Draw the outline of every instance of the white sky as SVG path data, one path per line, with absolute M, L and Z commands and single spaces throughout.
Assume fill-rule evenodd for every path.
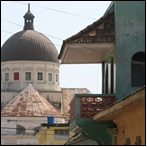
M 74 35 L 92 23 L 97 20 L 104 14 L 111 2 L 112 1 L 1 1 L 1 47 L 5 41 L 11 36 L 16 33 L 23 30 L 24 22 L 24 16 L 28 9 L 28 3 L 30 3 L 30 9 L 34 16 L 35 16 L 34 21 L 34 29 L 39 32 L 43 33 L 45 35 L 53 42 L 57 49 L 58 53 L 60 52 L 63 41 L 64 40 Z M 60 69 L 60 86 L 63 88 L 87 88 L 93 93 L 101 93 L 101 69 L 99 64 L 61 64 Z

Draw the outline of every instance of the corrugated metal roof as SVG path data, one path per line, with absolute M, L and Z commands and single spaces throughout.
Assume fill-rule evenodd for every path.
M 1 112 L 1 116 L 35 116 L 44 116 L 53 115 L 57 117 L 63 117 L 63 115 L 43 97 L 42 97 L 36 89 L 35 90 L 31 84 L 30 83 L 28 87 L 27 87 L 13 99 L 3 108 Z

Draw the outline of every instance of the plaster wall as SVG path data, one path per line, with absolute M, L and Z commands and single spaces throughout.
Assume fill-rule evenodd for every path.
M 116 95 L 117 99 L 121 99 L 123 97 L 137 90 L 140 87 L 131 87 L 131 60 L 134 54 L 141 51 L 145 52 L 145 1 L 118 1 L 114 2 L 115 21 L 116 51 L 115 49 L 116 67 Z
M 126 139 L 129 138 L 131 143 L 131 145 L 135 145 L 136 139 L 137 136 L 141 136 L 141 143 L 142 141 L 141 145 L 145 145 L 145 127 L 144 129 L 145 123 L 145 112 L 143 108 L 139 108 L 141 109 L 134 110 L 134 112 L 129 112 L 131 113 L 126 114 L 120 118 L 116 119 L 115 122 L 117 123 L 118 129 L 117 141 L 117 145 L 124 145 L 126 143 Z
M 39 91 L 61 91 L 59 84 L 59 64 L 52 62 L 34 61 L 13 61 L 10 61 L 6 62 L 2 62 L 1 65 L 1 72 L 2 76 L 1 85 L 1 91 L 12 91 L 19 92 L 28 86 L 28 84 L 32 84 L 35 89 Z M 31 80 L 26 80 L 25 77 L 25 72 L 31 72 Z M 42 72 L 43 74 L 43 78 L 42 80 L 38 80 L 37 78 L 37 74 L 38 72 Z M 19 72 L 19 80 L 14 80 L 14 72 Z M 7 81 L 5 81 L 5 73 L 9 73 L 9 80 Z M 49 81 L 48 78 L 48 73 L 52 73 L 52 81 Z M 56 79 L 56 74 L 58 75 L 57 80 Z
M 2 144 L 13 145 L 25 144 L 25 145 L 29 144 L 34 145 L 34 144 L 38 145 L 38 140 L 34 135 L 35 131 L 34 130 L 35 127 L 40 127 L 41 123 L 47 123 L 47 117 L 2 117 L 1 120 L 1 140 Z M 17 130 L 17 125 L 23 126 L 25 129 L 25 134 L 16 134 Z M 55 118 L 55 123 L 65 123 L 64 118 Z

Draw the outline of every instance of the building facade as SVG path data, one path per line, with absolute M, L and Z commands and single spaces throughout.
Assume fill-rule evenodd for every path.
M 117 128 L 118 123 L 111 119 L 107 120 L 93 120 L 93 116 L 100 114 L 106 109 L 113 104 L 118 101 L 134 93 L 145 85 L 145 1 L 112 1 L 110 5 L 103 16 L 99 19 L 76 34 L 64 40 L 60 51 L 59 58 L 62 64 L 83 64 L 92 63 L 96 64 L 98 63 L 102 65 L 102 94 L 76 94 L 72 100 L 70 104 L 71 109 L 70 116 L 70 129 L 76 132 L 80 132 L 88 139 L 92 139 L 96 141 L 99 145 L 115 145 L 115 138 L 113 133 L 112 128 Z M 145 138 L 143 130 L 145 129 L 144 120 L 145 116 L 144 115 L 145 104 L 143 102 L 143 106 L 141 112 L 139 104 L 136 108 L 143 116 L 142 120 L 141 122 L 144 129 L 140 130 L 143 138 L 142 141 Z M 130 122 L 134 122 L 136 126 L 136 130 L 138 128 L 137 121 L 131 120 L 126 126 L 132 128 Z M 130 119 L 132 117 L 124 114 L 120 120 L 124 121 L 124 116 L 126 119 Z M 129 135 L 133 135 L 133 134 L 133 130 L 127 129 Z M 125 142 L 121 142 L 122 138 L 117 143 L 123 145 L 126 143 Z M 135 143 L 133 136 L 132 136 L 132 140 L 131 145 Z M 132 105 L 130 110 L 127 112 L 130 113 L 134 106 Z M 137 119 L 137 115 L 133 118 Z M 138 133 L 136 136 L 140 136 Z M 138 140 L 141 137 L 137 137 Z M 144 144 L 144 141 L 141 143 Z
M 45 123 L 41 125 L 41 127 L 36 135 L 37 139 L 38 137 L 39 145 L 64 145 L 67 140 L 72 136 L 73 136 L 73 133 L 69 131 L 69 124 L 49 124 Z
M 16 145 L 16 144 L 20 145 L 29 144 L 35 145 L 39 144 L 38 139 L 34 136 L 35 130 L 39 127 L 41 123 L 47 123 L 47 115 L 54 115 L 56 124 L 62 123 L 61 124 L 69 122 L 69 107 L 68 105 L 73 95 L 78 92 L 83 93 L 90 93 L 86 88 L 60 88 L 60 63 L 58 58 L 58 54 L 57 50 L 51 40 L 41 33 L 34 30 L 34 16 L 30 9 L 30 5 L 28 5 L 28 10 L 24 17 L 24 27 L 22 31 L 16 33 L 9 38 L 3 45 L 1 49 L 1 114 L 2 119 L 1 132 L 1 140 L 2 144 Z

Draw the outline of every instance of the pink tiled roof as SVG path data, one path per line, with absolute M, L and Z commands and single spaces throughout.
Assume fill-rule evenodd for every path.
M 30 83 L 28 87 L 27 87 L 13 99 L 3 108 L 1 112 L 1 116 L 35 116 L 44 116 L 53 115 L 57 117 L 62 117 L 63 115 L 43 97 L 42 97 L 36 89 L 35 90 L 31 84 Z

